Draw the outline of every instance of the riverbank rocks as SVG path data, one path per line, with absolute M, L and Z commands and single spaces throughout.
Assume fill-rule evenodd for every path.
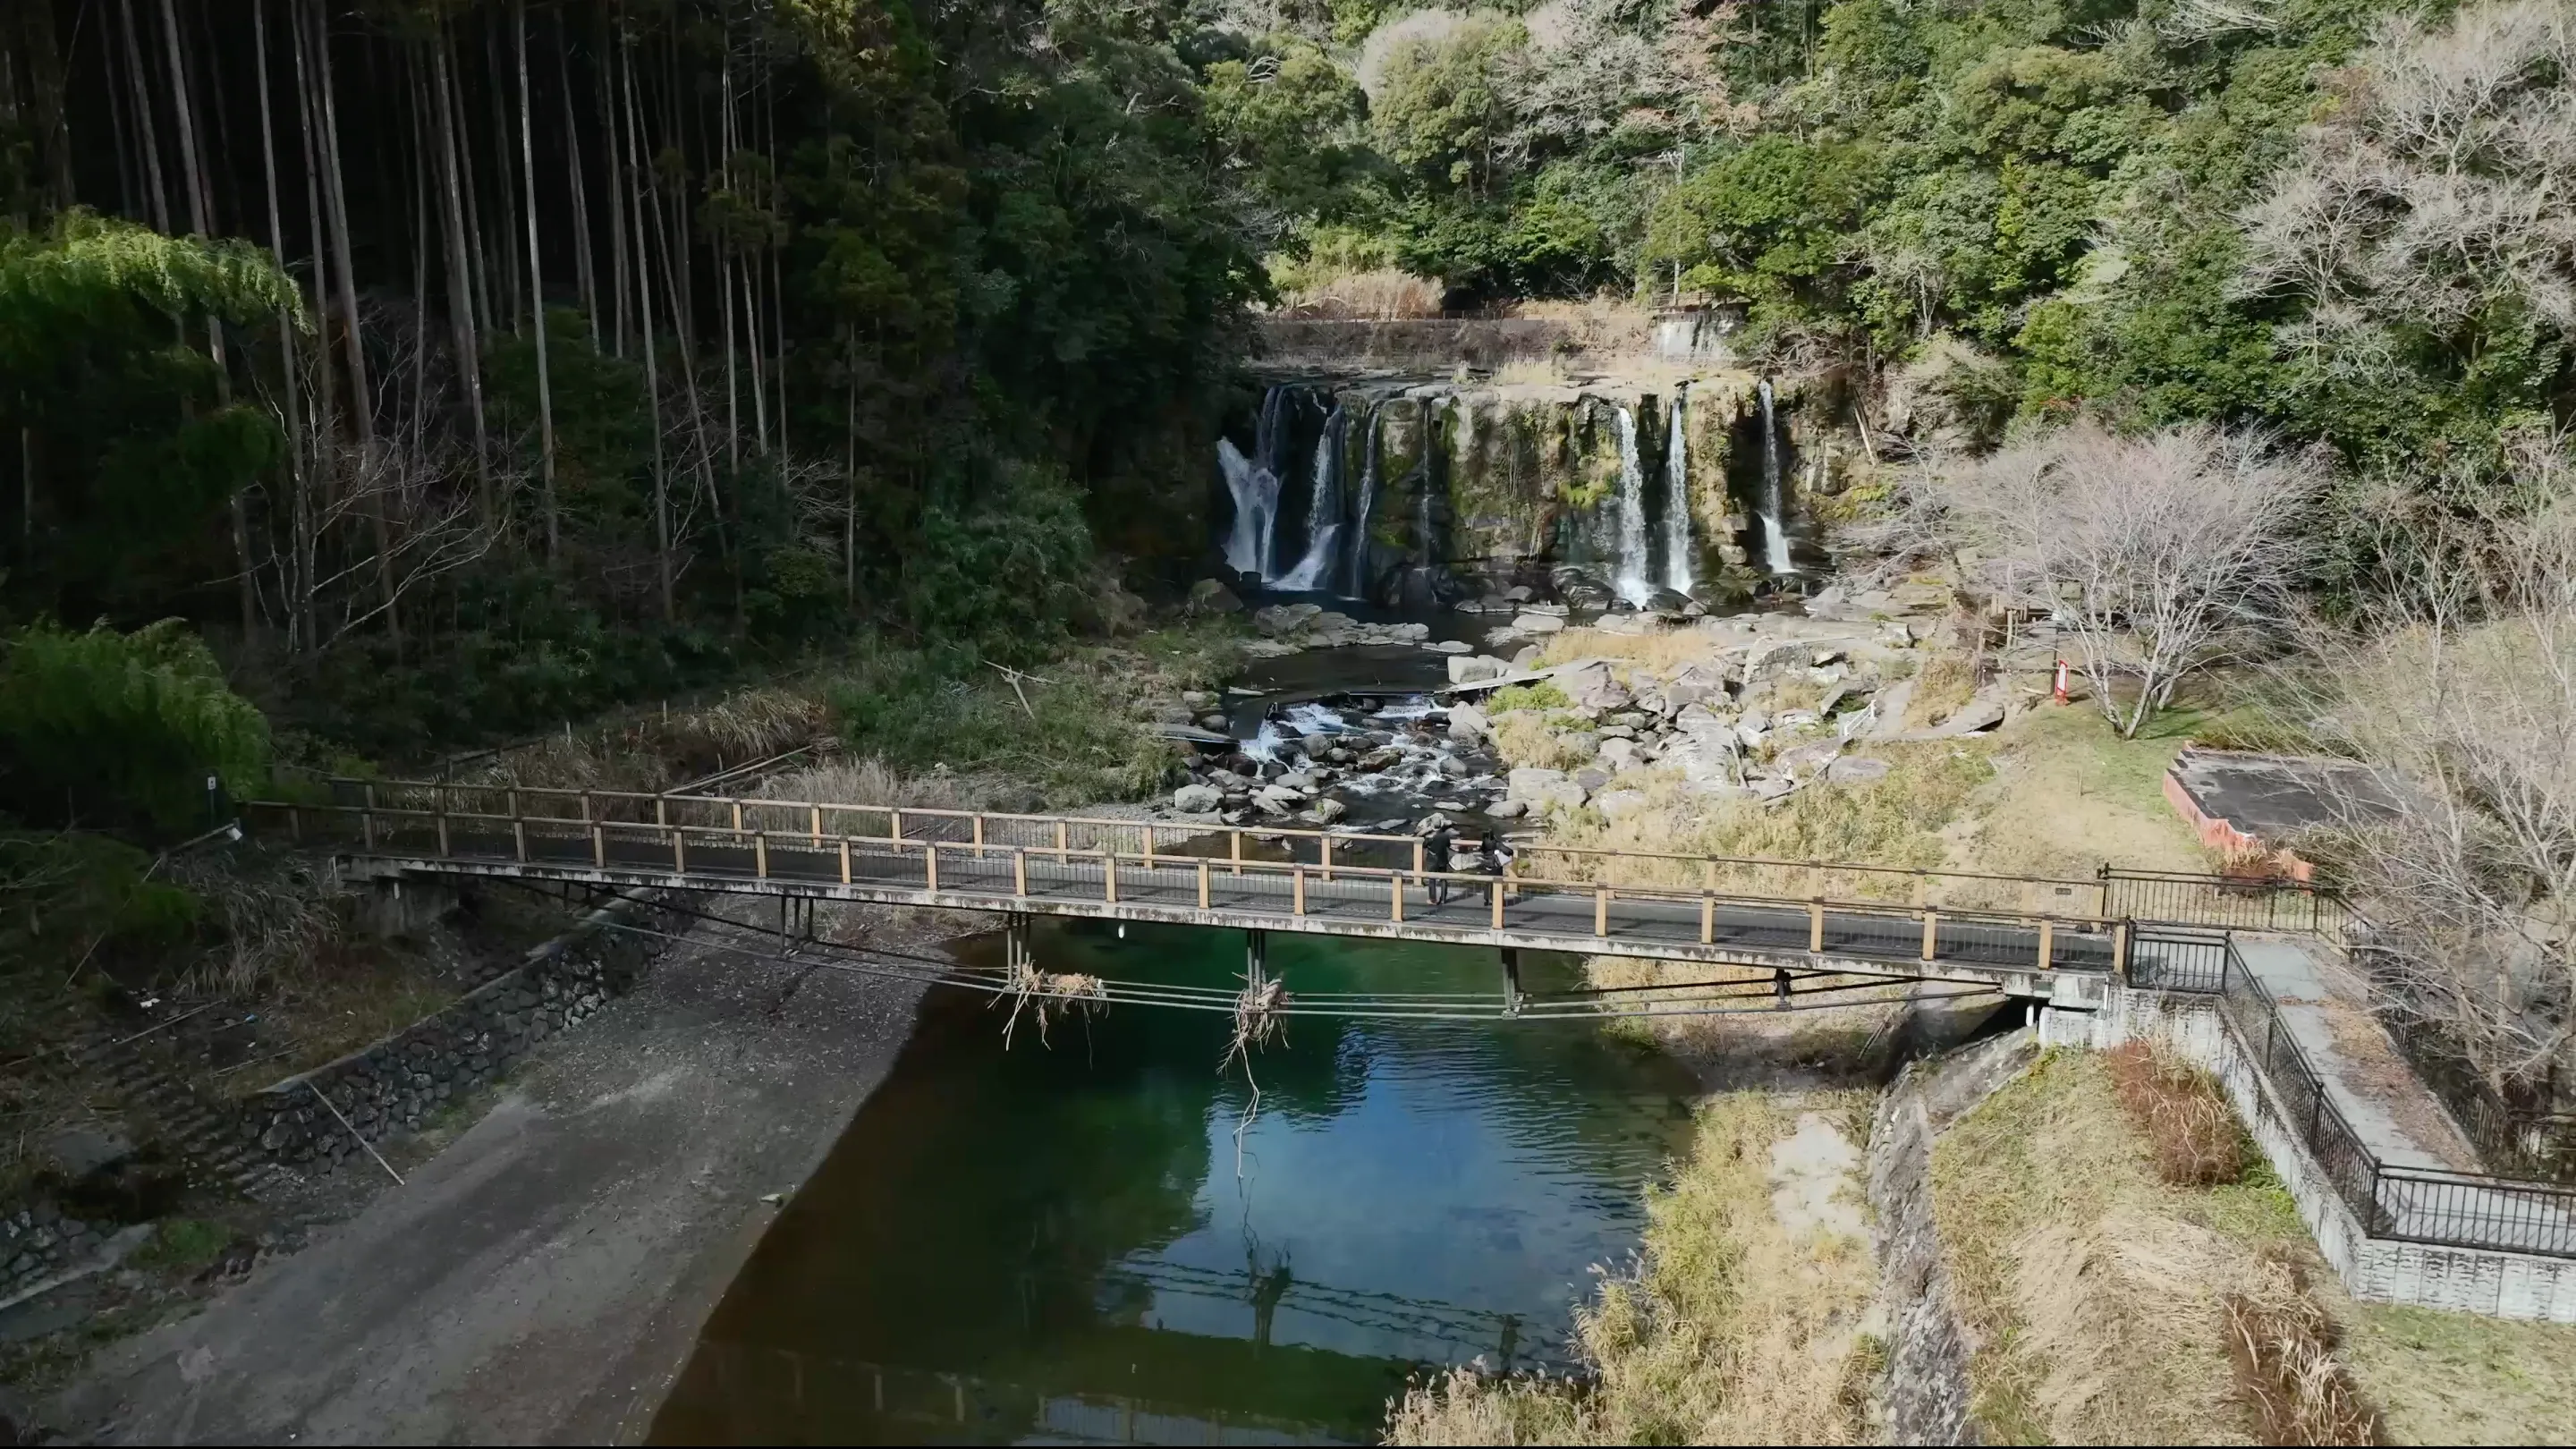
M 1244 606 L 1233 590 L 1221 581 L 1211 578 L 1203 578 L 1192 585 L 1188 595 L 1187 606 L 1191 613 L 1206 615 L 1229 614 L 1241 612 Z
M 1223 802 L 1222 793 L 1216 788 L 1202 784 L 1182 787 L 1174 792 L 1172 799 L 1174 809 L 1182 813 L 1201 814 L 1212 812 L 1220 808 Z
M 1507 798 L 1523 802 L 1535 812 L 1552 807 L 1568 809 L 1579 808 L 1588 800 L 1589 790 L 1562 771 L 1533 767 L 1522 767 L 1511 770 L 1507 778 Z

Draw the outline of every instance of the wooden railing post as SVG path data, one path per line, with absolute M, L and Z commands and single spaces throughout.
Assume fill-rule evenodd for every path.
M 685 848 L 685 827 L 670 827 L 670 833 L 673 855 L 673 870 L 676 875 L 686 875 Z
M 1302 862 L 1292 862 L 1292 914 L 1301 917 L 1305 914 L 1306 900 L 1306 879 Z
M 1390 902 L 1390 922 L 1401 924 L 1404 919 L 1404 876 L 1400 873 L 1390 873 L 1389 880 L 1391 889 Z
M 594 867 L 604 869 L 606 864 L 605 853 L 604 826 L 597 822 L 593 822 L 588 827 L 591 838 Z
M 1606 937 L 1608 933 L 1608 910 L 1610 898 L 1610 889 L 1605 885 L 1596 885 L 1594 933 L 1598 937 Z
M 1700 942 L 1704 945 L 1713 945 L 1714 910 L 1715 900 L 1713 894 L 1703 893 L 1701 901 L 1700 932 Z
M 900 842 L 905 838 L 905 833 L 902 809 L 897 808 L 890 811 L 890 840 Z
M 1013 854 L 1013 871 L 1014 893 L 1016 897 L 1027 897 L 1028 891 L 1026 861 L 1026 853 L 1024 849 L 1015 848 Z
M 1937 912 L 1927 907 L 1922 913 L 1921 959 L 1927 962 L 1934 960 L 1936 956 L 1937 922 Z
M 1319 858 L 1322 871 L 1322 878 L 1327 881 L 1332 880 L 1332 842 L 1330 836 L 1321 836 L 1319 840 Z
M 1142 826 L 1143 840 L 1143 855 L 1144 869 L 1150 872 L 1155 868 L 1155 852 L 1154 827 L 1149 823 Z
M 1055 824 L 1055 848 L 1060 863 L 1069 863 L 1069 849 L 1068 828 L 1066 822 L 1060 819 Z
M 1929 878 L 1927 873 L 1918 869 L 1914 873 L 1914 894 L 1913 903 L 1917 909 L 1928 908 Z
M 980 855 L 987 842 L 985 819 L 983 812 L 977 812 L 972 818 L 971 828 L 972 832 L 972 843 Z
M 817 846 L 821 845 L 823 836 L 822 821 L 822 810 L 819 804 L 810 806 L 810 822 L 812 842 Z
M 655 824 L 659 827 L 667 827 L 669 823 L 667 819 L 667 796 L 656 795 L 654 803 L 655 811 Z
M 745 830 L 744 805 L 741 799 L 735 798 L 730 801 L 731 828 L 737 836 Z
M 1239 828 L 1229 832 L 1229 848 L 1233 874 L 1239 878 L 1242 873 L 1242 851 L 1243 833 Z
M 1417 837 L 1412 844 L 1412 872 L 1416 885 L 1422 884 L 1425 870 L 1426 843 Z
M 1197 861 L 1196 878 L 1198 906 L 1201 910 L 1211 909 L 1211 870 L 1210 863 L 1204 856 Z
M 838 859 L 840 883 L 846 886 L 851 885 L 853 878 L 852 844 L 848 836 L 841 836 L 838 843 Z
M 768 852 L 766 846 L 766 832 L 754 832 L 753 838 L 755 859 L 755 878 L 764 880 L 768 878 Z
M 1811 900 L 1809 904 L 1809 943 L 1808 948 L 1811 953 L 1821 953 L 1824 945 L 1825 912 L 1822 900 Z
M 1104 900 L 1108 903 L 1114 904 L 1118 901 L 1117 890 L 1117 856 L 1114 850 L 1103 849 L 1102 853 L 1104 872 Z
M 1504 928 L 1505 898 L 1503 881 L 1495 879 L 1491 887 L 1491 929 L 1499 931 Z
M 2053 919 L 2042 918 L 2039 925 L 2038 940 L 2038 967 L 2043 970 L 2053 969 Z
M 939 889 L 939 844 L 934 840 L 926 843 L 926 891 L 935 894 Z

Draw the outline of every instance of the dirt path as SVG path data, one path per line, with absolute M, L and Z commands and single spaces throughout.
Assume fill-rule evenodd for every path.
M 817 1166 L 910 1034 L 917 988 L 825 969 L 808 972 L 685 948 L 662 960 L 639 987 L 529 1066 L 451 1146 L 301 1252 L 269 1265 L 200 1315 L 111 1349 L 60 1403 L 53 1422 L 98 1442 L 594 1442 L 640 1438 L 708 1313 L 776 1210 L 762 1196 L 790 1192 Z

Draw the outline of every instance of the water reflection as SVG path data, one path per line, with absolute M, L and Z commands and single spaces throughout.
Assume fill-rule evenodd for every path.
M 1388 1400 L 1419 1367 L 1481 1358 L 1490 1365 L 1563 1366 L 1569 1309 L 1589 1289 L 1591 1264 L 1624 1260 L 1641 1226 L 1640 1189 L 1679 1144 L 1691 1084 L 1674 1066 L 1571 1022 L 1497 1027 L 1294 1017 L 1285 1043 L 1253 1059 L 1259 1106 L 1240 1072 L 1218 1076 L 1227 1017 L 1133 1007 L 1053 1023 L 1050 1048 L 1001 1048 L 999 1012 L 962 995 L 931 1000 L 915 1039 L 812 1182 L 783 1212 L 717 1311 L 654 1430 L 657 1440 L 1293 1442 L 1374 1438 Z M 1490 952 L 1274 937 L 1269 962 L 1294 991 L 1488 989 L 1497 967 Z M 1047 968 L 1211 986 L 1241 968 L 1239 934 L 1130 926 L 1128 937 L 1070 922 L 1039 934 Z

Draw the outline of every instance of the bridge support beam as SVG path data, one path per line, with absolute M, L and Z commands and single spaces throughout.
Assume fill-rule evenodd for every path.
M 1520 951 L 1513 947 L 1502 947 L 1499 951 L 1503 973 L 1506 1014 L 1518 1015 L 1521 1009 L 1522 997 L 1520 970 Z
M 1246 932 L 1246 984 L 1257 991 L 1268 978 L 1267 963 L 1268 931 L 1254 929 Z

